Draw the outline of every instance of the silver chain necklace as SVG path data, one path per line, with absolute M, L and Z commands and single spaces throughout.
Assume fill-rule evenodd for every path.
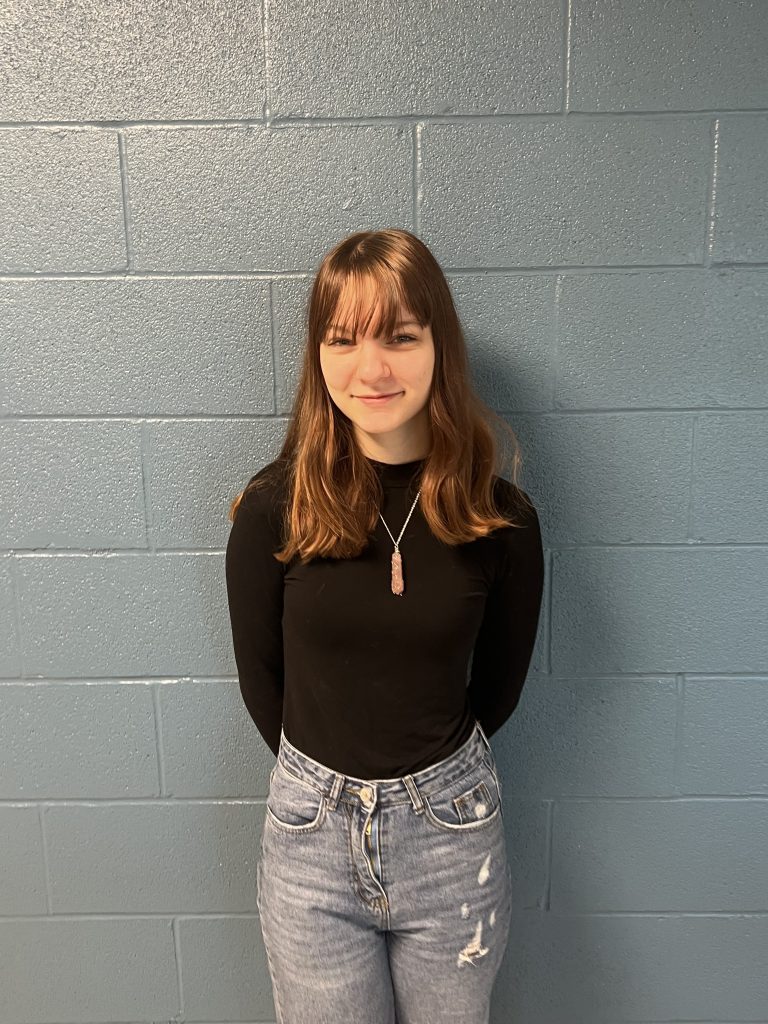
M 419 489 L 403 526 L 397 540 L 395 540 L 386 522 L 379 511 L 379 515 L 395 546 L 392 554 L 391 565 L 391 585 L 392 593 L 399 596 L 403 595 L 404 587 L 402 557 L 399 548 L 399 543 L 402 536 L 414 510 L 422 490 Z

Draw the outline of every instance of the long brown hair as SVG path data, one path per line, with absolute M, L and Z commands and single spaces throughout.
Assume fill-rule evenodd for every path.
M 451 546 L 472 541 L 504 526 L 517 526 L 514 515 L 530 504 L 516 482 L 521 461 L 518 439 L 507 423 L 479 398 L 472 385 L 464 335 L 444 273 L 426 245 L 409 230 L 389 229 L 353 233 L 330 250 L 321 262 L 310 291 L 303 363 L 283 446 L 273 466 L 261 471 L 232 501 L 228 515 L 232 521 L 247 490 L 278 480 L 286 497 L 282 518 L 283 547 L 274 557 L 285 564 L 298 554 L 303 563 L 314 557 L 349 558 L 361 554 L 375 527 L 383 495 L 379 478 L 359 449 L 351 422 L 331 400 L 321 371 L 320 347 L 337 312 L 341 296 L 351 290 L 356 299 L 350 331 L 367 330 L 378 307 L 375 332 L 378 337 L 391 335 L 404 305 L 410 316 L 431 327 L 436 357 L 428 404 L 432 444 L 421 474 L 421 511 L 434 536 Z M 501 510 L 494 501 L 494 473 L 498 473 L 499 445 L 490 424 L 497 424 L 510 440 L 511 501 Z

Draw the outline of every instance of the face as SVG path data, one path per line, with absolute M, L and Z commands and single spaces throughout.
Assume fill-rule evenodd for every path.
M 334 323 L 341 325 L 343 329 L 330 329 L 320 345 L 320 364 L 331 400 L 351 421 L 363 454 L 386 461 L 407 461 L 424 456 L 429 448 L 430 433 L 427 405 L 432 380 L 435 358 L 434 343 L 430 326 L 420 327 L 408 310 L 401 306 L 398 324 L 390 337 L 365 336 L 355 339 L 343 326 L 347 322 L 343 314 L 334 318 Z M 369 396 L 391 396 L 377 399 Z

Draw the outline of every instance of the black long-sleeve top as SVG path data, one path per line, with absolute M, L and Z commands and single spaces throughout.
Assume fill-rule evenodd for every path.
M 272 556 L 282 545 L 280 521 L 285 492 L 279 483 L 246 492 L 230 530 L 225 561 L 229 613 L 240 689 L 248 712 L 273 753 L 278 753 L 281 725 L 289 742 L 317 761 L 344 774 L 363 779 L 392 778 L 420 770 L 449 756 L 468 739 L 477 717 L 489 737 L 501 727 L 516 708 L 527 675 L 539 621 L 544 572 L 541 534 L 536 511 L 527 511 L 523 528 L 504 526 L 487 537 L 453 547 L 432 535 L 417 503 L 400 541 L 405 589 L 399 597 L 391 591 L 392 540 L 380 518 L 364 552 L 352 559 L 315 558 L 303 567 L 297 557 L 286 566 Z M 369 459 L 382 481 L 385 496 L 380 510 L 393 536 L 398 538 L 418 489 L 418 475 L 426 459 L 393 465 Z M 493 480 L 500 509 L 512 494 L 512 484 L 498 476 Z

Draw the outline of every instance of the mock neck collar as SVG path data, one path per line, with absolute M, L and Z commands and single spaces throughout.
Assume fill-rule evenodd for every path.
M 377 473 L 384 485 L 407 486 L 419 472 L 427 461 L 426 457 L 402 463 L 386 463 L 364 456 Z

